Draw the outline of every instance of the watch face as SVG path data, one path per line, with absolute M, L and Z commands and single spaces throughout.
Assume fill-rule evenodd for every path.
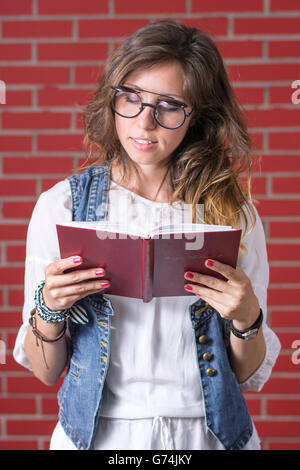
M 247 332 L 242 335 L 244 340 L 249 340 L 257 336 L 258 332 L 258 328 L 255 328 Z

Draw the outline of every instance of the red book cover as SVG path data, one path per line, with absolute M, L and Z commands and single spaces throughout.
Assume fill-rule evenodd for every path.
M 111 286 L 105 289 L 105 293 L 109 294 L 142 299 L 145 302 L 149 302 L 153 297 L 182 296 L 194 295 L 184 289 L 185 280 L 184 273 L 189 270 L 215 276 L 223 279 L 223 276 L 211 270 L 204 265 L 206 259 L 211 258 L 232 266 L 236 267 L 241 234 L 241 230 L 236 229 L 224 230 L 218 226 L 218 230 L 213 230 L 214 226 L 207 226 L 211 230 L 198 232 L 194 232 L 153 234 L 149 237 L 134 235 L 113 231 L 105 231 L 93 228 L 83 228 L 83 222 L 80 226 L 71 224 L 65 225 L 57 225 L 57 232 L 61 258 L 79 255 L 84 259 L 81 268 L 98 267 L 103 267 L 106 273 L 104 278 L 110 280 Z

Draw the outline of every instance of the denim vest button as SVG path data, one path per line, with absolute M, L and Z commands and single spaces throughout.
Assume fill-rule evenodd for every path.
M 205 352 L 203 355 L 203 359 L 206 361 L 210 361 L 212 358 L 212 354 L 209 352 Z
M 207 336 L 206 335 L 202 335 L 198 338 L 198 342 L 201 344 L 202 344 L 206 343 L 207 339 Z
M 216 374 L 216 370 L 212 368 L 208 368 L 206 371 L 206 375 L 210 377 L 214 376 Z

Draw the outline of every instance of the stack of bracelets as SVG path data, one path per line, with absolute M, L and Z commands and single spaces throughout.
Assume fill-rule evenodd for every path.
M 35 301 L 36 309 L 37 313 L 44 321 L 54 323 L 61 322 L 67 319 L 69 315 L 69 309 L 59 310 L 52 310 L 48 308 L 45 304 L 43 300 L 42 294 L 42 290 L 46 282 L 43 280 L 36 289 L 35 294 Z
M 43 342 L 52 343 L 57 341 L 61 339 L 65 334 L 67 325 L 66 320 L 69 315 L 69 309 L 59 310 L 54 311 L 48 308 L 45 304 L 43 300 L 42 294 L 42 290 L 45 284 L 45 281 L 42 281 L 37 288 L 35 292 L 35 303 L 36 307 L 32 310 L 29 322 L 32 328 L 32 331 L 36 338 L 36 343 L 39 347 L 38 339 L 41 341 L 41 345 L 44 362 L 47 369 L 49 368 L 46 359 L 43 346 Z M 64 322 L 62 330 L 58 336 L 54 339 L 50 339 L 44 336 L 43 333 L 38 330 L 36 326 L 36 320 L 35 315 L 37 312 L 38 316 L 48 323 L 55 323 Z

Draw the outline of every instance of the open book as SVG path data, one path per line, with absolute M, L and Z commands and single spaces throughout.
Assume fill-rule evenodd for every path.
M 223 276 L 211 270 L 204 265 L 206 259 L 211 258 L 232 266 L 236 267 L 241 234 L 241 230 L 226 226 L 199 224 L 185 224 L 161 226 L 147 233 L 138 229 L 129 231 L 125 225 L 103 221 L 97 222 L 71 222 L 63 225 L 57 224 L 57 232 L 61 258 L 78 255 L 84 259 L 81 268 L 96 267 L 103 267 L 105 271 L 105 279 L 109 279 L 111 284 L 109 288 L 105 289 L 104 293 L 141 299 L 145 302 L 149 302 L 154 297 L 178 296 L 193 295 L 184 289 L 185 280 L 183 275 L 187 270 L 212 275 L 224 280 Z

